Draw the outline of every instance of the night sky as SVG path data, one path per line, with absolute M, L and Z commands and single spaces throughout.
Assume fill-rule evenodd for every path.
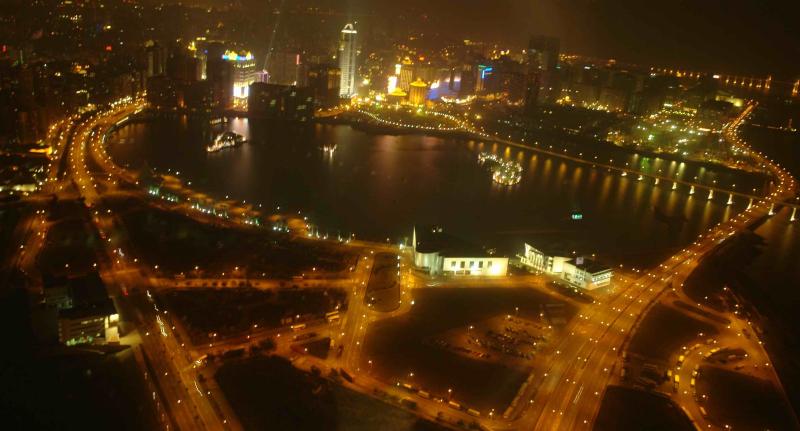
M 394 13 L 412 8 L 425 11 L 434 17 L 447 17 L 439 21 L 442 31 L 451 33 L 454 37 L 491 38 L 521 46 L 532 32 L 559 36 L 565 52 L 657 65 L 678 65 L 713 71 L 758 74 L 772 73 L 777 77 L 795 79 L 800 73 L 800 0 L 549 0 L 339 0 L 348 3 L 354 8 L 365 5 L 377 13 Z

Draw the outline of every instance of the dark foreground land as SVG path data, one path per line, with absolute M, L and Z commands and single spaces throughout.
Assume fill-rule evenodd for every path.
M 293 367 L 288 360 L 277 357 L 255 357 L 245 360 L 228 362 L 221 367 L 216 375 L 216 379 L 246 430 L 336 430 L 369 431 L 373 430 L 390 431 L 437 431 L 445 429 L 435 424 L 420 419 L 409 412 L 344 388 L 321 377 L 305 373 Z
M 726 369 L 710 366 L 703 366 L 700 370 L 697 386 L 698 393 L 702 393 L 707 395 L 705 402 L 710 421 L 721 426 L 728 424 L 732 425 L 734 429 L 793 430 L 797 426 L 791 411 L 784 398 L 771 382 Z
M 452 389 L 452 398 L 469 407 L 482 411 L 504 411 L 527 376 L 530 367 L 513 366 L 464 356 L 443 348 L 430 341 L 435 337 L 447 331 L 459 328 L 466 330 L 469 325 L 497 316 L 517 315 L 521 318 L 538 321 L 542 318 L 556 325 L 570 319 L 575 312 L 574 308 L 535 290 L 520 288 L 420 288 L 413 291 L 415 304 L 409 313 L 374 323 L 368 330 L 364 348 L 364 364 L 377 378 L 390 383 L 402 381 L 429 392 L 434 396 L 447 397 L 448 389 Z M 534 355 L 530 362 L 532 366 L 537 359 Z M 371 366 L 365 365 L 368 360 L 373 361 Z
M 4 340 L 5 347 L 0 358 L 0 430 L 154 430 L 160 428 L 152 397 L 131 349 L 110 346 L 91 351 L 77 347 L 67 348 L 55 345 L 55 341 L 34 332 L 33 313 L 26 291 L 6 285 L 0 291 L 0 339 Z
M 617 386 L 610 386 L 606 390 L 599 413 L 594 426 L 594 431 L 694 431 L 694 426 L 677 405 L 664 396 L 635 389 Z
M 131 350 L 115 354 L 106 355 L 72 349 L 58 355 L 31 359 L 4 369 L 0 376 L 0 414 L 3 418 L 3 429 L 22 430 L 49 429 L 53 430 L 92 429 L 138 430 L 159 429 L 159 424 L 151 402 L 152 397 L 145 386 Z

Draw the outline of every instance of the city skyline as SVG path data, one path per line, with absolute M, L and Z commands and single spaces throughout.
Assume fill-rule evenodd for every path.
M 800 429 L 800 353 L 796 347 L 800 248 L 800 70 L 794 60 L 796 30 L 786 30 L 792 8 L 749 2 L 516 1 L 450 1 L 218 0 L 38 0 L 0 4 L 0 313 L 7 352 L 0 360 L 0 409 L 7 429 L 258 430 L 384 430 L 587 431 Z

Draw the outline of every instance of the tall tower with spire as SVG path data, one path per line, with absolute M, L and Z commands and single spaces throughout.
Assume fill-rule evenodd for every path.
M 347 23 L 341 32 L 338 54 L 339 58 L 339 66 L 341 71 L 340 92 L 340 97 L 345 98 L 352 98 L 356 93 L 357 72 L 356 63 L 356 39 L 357 33 L 352 23 Z

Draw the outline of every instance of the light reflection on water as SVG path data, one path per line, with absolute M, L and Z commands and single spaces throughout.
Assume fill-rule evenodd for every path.
M 345 126 L 272 127 L 233 118 L 226 127 L 244 135 L 252 143 L 210 155 L 201 150 L 213 134 L 194 124 L 164 121 L 146 125 L 133 125 L 117 132 L 126 142 L 112 147 L 114 158 L 136 165 L 144 158 L 152 168 L 180 170 L 200 188 L 218 196 L 228 194 L 238 199 L 302 210 L 325 230 L 375 239 L 410 237 L 411 225 L 435 223 L 458 235 L 493 247 L 510 256 L 520 252 L 524 241 L 602 255 L 623 263 L 652 263 L 693 240 L 702 231 L 746 207 L 746 201 L 726 206 L 727 195 L 719 194 L 710 202 L 702 190 L 690 198 L 685 190 L 671 191 L 670 181 L 654 187 L 652 178 L 638 181 L 636 176 L 621 177 L 605 170 L 495 143 L 469 142 L 415 135 L 391 136 L 368 135 Z M 736 178 L 684 163 L 631 156 L 631 166 L 685 179 L 694 177 L 751 184 L 753 178 Z M 493 183 L 489 172 L 477 165 L 477 153 L 487 150 L 519 162 L 525 168 L 521 183 L 507 188 Z M 653 217 L 656 206 L 669 215 L 683 215 L 689 220 L 681 226 L 669 226 Z M 334 143 L 338 146 L 333 156 L 326 156 L 320 147 Z M 582 211 L 585 220 L 576 222 L 570 220 L 571 211 Z

